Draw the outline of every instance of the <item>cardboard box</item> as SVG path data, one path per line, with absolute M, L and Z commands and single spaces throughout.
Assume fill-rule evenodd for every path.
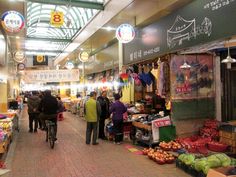
M 221 168 L 211 169 L 210 169 L 207 175 L 207 177 L 236 177 L 236 175 L 226 175 L 229 170 L 235 167 L 219 167 Z

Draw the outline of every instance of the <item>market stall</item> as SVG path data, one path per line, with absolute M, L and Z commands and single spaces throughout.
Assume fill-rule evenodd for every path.
M 18 110 L 8 110 L 8 112 L 6 113 L 0 113 L 0 154 L 4 153 L 8 150 L 7 149 L 13 138 L 15 131 L 19 131 L 19 126 L 18 122 L 19 114 Z
M 154 148 L 143 148 L 143 154 L 148 156 L 152 160 L 161 165 L 172 163 L 176 162 L 176 167 L 181 169 L 190 175 L 196 177 L 216 177 L 220 176 L 225 177 L 228 175 L 236 175 L 235 170 L 236 162 L 234 149 L 235 147 L 234 140 L 236 127 L 234 122 L 225 123 L 221 123 L 215 120 L 206 120 L 203 127 L 201 127 L 198 135 L 191 136 L 182 138 L 177 138 L 170 141 L 162 141 Z M 145 126 L 140 128 L 146 128 Z
M 174 139 L 175 139 L 176 135 L 175 126 L 172 125 L 171 121 L 169 116 L 165 117 L 162 116 L 158 114 L 154 114 L 152 115 L 147 115 L 139 118 L 132 122 L 133 128 L 133 145 L 137 142 L 145 144 L 149 146 L 150 147 L 160 142 L 161 141 L 170 141 Z

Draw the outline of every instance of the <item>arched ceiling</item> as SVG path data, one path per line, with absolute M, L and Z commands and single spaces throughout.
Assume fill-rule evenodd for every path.
M 32 55 L 36 54 L 41 54 L 54 56 L 54 57 L 61 53 L 68 44 L 72 42 L 73 39 L 80 29 L 84 27 L 94 16 L 103 6 L 103 0 L 85 0 L 87 1 L 72 0 L 68 1 L 64 0 L 45 0 L 41 1 L 35 0 L 28 0 L 26 4 L 26 17 L 27 21 L 26 26 L 26 41 L 25 46 L 26 54 Z M 62 26 L 58 27 L 53 26 L 50 22 L 51 16 L 52 11 L 58 12 L 62 12 L 64 16 L 64 22 Z

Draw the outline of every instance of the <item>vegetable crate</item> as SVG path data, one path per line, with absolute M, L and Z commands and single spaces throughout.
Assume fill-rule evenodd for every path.
M 232 132 L 224 131 L 220 130 L 219 135 L 220 133 L 220 137 L 225 138 L 232 139 L 236 140 L 236 132 Z
M 176 159 L 176 167 L 181 169 L 190 175 L 194 177 L 206 177 L 206 176 L 203 172 L 199 172 L 195 170 L 195 169 L 190 166 L 187 165 L 180 161 L 181 160 Z
M 220 142 L 227 145 L 234 147 L 236 147 L 236 141 L 235 140 L 222 137 L 220 137 Z

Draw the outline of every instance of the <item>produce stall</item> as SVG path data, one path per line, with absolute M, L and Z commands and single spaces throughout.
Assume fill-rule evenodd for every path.
M 158 114 L 154 114 L 152 115 L 148 115 L 144 117 L 141 117 L 135 120 L 132 124 L 134 128 L 133 135 L 133 145 L 137 142 L 143 143 L 149 146 L 150 147 L 159 142 L 164 140 L 169 141 L 175 139 L 176 134 L 175 127 L 171 123 L 169 116 L 165 117 L 162 116 Z
M 2 154 L 6 152 L 8 147 L 11 142 L 14 135 L 14 131 L 16 130 L 19 131 L 18 118 L 18 111 L 16 110 L 10 110 L 6 113 L 1 113 L 0 116 L 0 154 Z

